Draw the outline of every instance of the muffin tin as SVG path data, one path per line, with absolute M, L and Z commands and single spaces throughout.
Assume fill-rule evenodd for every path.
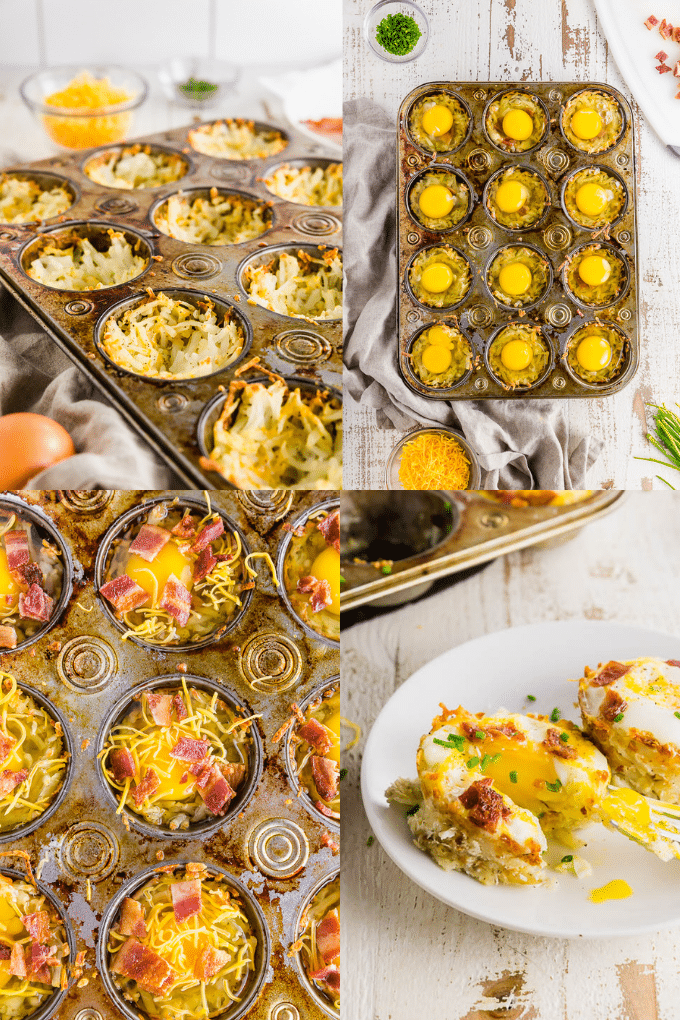
M 639 358 L 636 234 L 635 130 L 630 107 L 624 96 L 610 85 L 567 82 L 509 83 L 433 82 L 418 86 L 404 98 L 399 111 L 397 138 L 398 315 L 399 367 L 406 385 L 418 395 L 434 399 L 590 398 L 614 394 L 630 382 L 637 370 Z M 551 352 L 549 372 L 530 389 L 506 388 L 488 371 L 487 351 L 494 333 L 511 322 L 538 325 Z M 565 290 L 562 270 L 566 259 L 573 250 L 592 242 L 606 242 L 620 254 L 627 267 L 627 287 L 617 302 L 605 308 L 589 308 Z M 423 248 L 443 244 L 451 245 L 470 261 L 473 285 L 463 302 L 448 310 L 431 309 L 415 299 L 408 282 L 408 264 Z M 509 245 L 531 245 L 544 255 L 552 270 L 552 284 L 541 300 L 522 310 L 505 307 L 492 297 L 486 283 L 486 270 L 496 252 Z M 442 321 L 457 325 L 470 340 L 474 354 L 474 369 L 449 389 L 427 386 L 412 372 L 408 356 L 416 335 L 425 328 Z M 621 179 L 628 194 L 624 209 L 615 224 L 603 232 L 581 228 L 568 216 L 561 197 L 568 178 L 578 170 L 598 165 Z M 574 149 L 561 130 L 561 112 L 571 97 L 585 89 L 605 92 L 619 104 L 625 128 L 615 145 L 603 153 L 591 156 Z M 443 232 L 431 231 L 414 221 L 407 199 L 416 177 L 437 166 L 462 176 L 470 188 L 472 200 L 470 212 L 456 228 Z M 531 228 L 518 230 L 504 228 L 487 212 L 485 201 L 489 180 L 509 167 L 523 167 L 541 176 L 547 187 L 551 203 L 539 221 Z M 617 327 L 626 335 L 624 366 L 615 379 L 595 386 L 580 380 L 564 366 L 568 338 L 579 326 L 598 320 Z M 549 114 L 548 134 L 532 149 L 517 153 L 503 152 L 490 140 L 484 126 L 487 107 L 504 92 L 529 92 Z M 454 152 L 433 154 L 415 144 L 409 133 L 409 114 L 415 103 L 429 93 L 453 92 L 471 112 L 471 129 L 462 145 Z
M 102 541 L 125 515 L 150 505 L 158 496 L 197 508 L 206 502 L 197 492 L 143 492 L 99 490 L 5 493 L 0 496 L 0 510 L 14 512 L 46 529 L 63 551 L 67 597 L 44 632 L 21 648 L 0 653 L 0 669 L 8 671 L 41 701 L 45 698 L 61 716 L 73 755 L 68 779 L 49 811 L 24 834 L 0 833 L 1 851 L 26 851 L 46 892 L 68 913 L 76 940 L 72 953 L 86 951 L 85 967 L 72 978 L 68 993 L 39 1012 L 41 1020 L 54 1016 L 92 1020 L 145 1017 L 120 999 L 103 963 L 98 934 L 114 920 L 116 908 L 128 888 L 137 887 L 150 869 L 196 860 L 224 873 L 244 890 L 246 909 L 262 932 L 259 972 L 255 976 L 259 992 L 248 1007 L 227 1012 L 228 1020 L 243 1016 L 257 1020 L 317 1020 L 330 1014 L 314 987 L 303 980 L 296 955 L 287 955 L 297 936 L 297 916 L 321 883 L 334 879 L 338 868 L 339 825 L 296 796 L 296 781 L 289 768 L 285 735 L 276 745 L 272 739 L 291 714 L 291 703 L 305 701 L 339 679 L 339 644 L 317 639 L 293 614 L 261 561 L 255 561 L 258 577 L 243 615 L 216 643 L 191 649 L 162 648 L 123 639 L 96 593 L 95 580 Z M 181 678 L 214 689 L 258 715 L 251 758 L 254 780 L 246 784 L 220 824 L 200 824 L 195 831 L 179 833 L 153 827 L 132 812 L 121 817 L 96 759 L 107 730 L 134 692 L 171 683 Z M 337 494 L 245 491 L 237 493 L 210 492 L 211 502 L 244 534 L 250 551 L 269 552 L 274 562 L 293 522 L 320 505 L 337 506 Z M 2 865 L 22 871 L 21 860 L 8 855 Z
M 228 483 L 216 472 L 205 473 L 199 464 L 198 420 L 205 405 L 248 359 L 258 355 L 263 366 L 286 377 L 301 376 L 318 385 L 342 387 L 341 320 L 311 321 L 285 316 L 249 303 L 240 281 L 243 268 L 288 248 L 342 248 L 342 209 L 293 204 L 270 193 L 261 179 L 282 163 L 317 166 L 342 160 L 299 132 L 274 125 L 289 140 L 286 149 L 272 157 L 239 161 L 206 156 L 192 149 L 188 141 L 189 126 L 131 140 L 124 145 L 146 144 L 181 154 L 189 171 L 175 183 L 127 191 L 98 185 L 83 173 L 83 166 L 101 152 L 123 148 L 120 144 L 59 156 L 8 170 L 46 182 L 49 175 L 65 181 L 74 194 L 74 205 L 60 217 L 42 224 L 0 225 L 0 280 L 109 399 L 140 436 L 171 466 L 189 487 L 228 488 Z M 102 352 L 99 339 L 102 326 L 113 307 L 144 295 L 146 289 L 193 292 L 194 300 L 205 295 L 231 306 L 242 320 L 247 344 L 238 360 L 212 376 L 189 380 L 145 379 L 118 368 Z M 130 233 L 152 256 L 142 275 L 127 283 L 84 293 L 47 288 L 28 277 L 23 269 L 24 254 L 39 235 L 77 224 L 93 227 L 108 226 Z M 160 232 L 153 220 L 154 209 L 176 191 L 214 187 L 271 205 L 273 221 L 266 233 L 236 245 L 214 246 L 183 243 Z M 273 127 L 255 121 L 255 127 Z

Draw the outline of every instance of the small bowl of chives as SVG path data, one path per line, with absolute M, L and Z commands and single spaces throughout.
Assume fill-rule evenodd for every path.
M 410 0 L 380 0 L 368 12 L 364 20 L 364 36 L 370 47 L 379 58 L 392 63 L 405 63 L 418 58 L 426 49 L 429 33 L 429 24 L 426 15 L 418 5 Z

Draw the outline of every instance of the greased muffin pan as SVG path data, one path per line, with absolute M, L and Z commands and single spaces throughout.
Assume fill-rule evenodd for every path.
M 634 123 L 627 99 L 606 84 L 433 82 L 418 86 L 401 102 L 397 136 L 398 313 L 399 367 L 405 382 L 416 394 L 434 399 L 465 399 L 597 397 L 616 393 L 631 381 L 639 362 Z M 467 340 L 473 355 L 450 385 L 449 354 L 438 351 L 421 371 L 427 384 L 414 371 L 411 353 L 415 345 L 422 360 L 423 334 L 440 323 L 458 331 L 458 345 Z M 603 286 L 587 284 L 574 275 L 588 256 L 591 260 L 584 270 L 607 275 Z M 509 264 L 520 292 L 502 299 L 501 274 Z M 503 204 L 519 208 L 506 213 L 494 202 L 501 185 L 511 183 Z M 580 200 L 588 210 L 604 202 L 604 213 L 584 214 L 573 197 L 585 185 Z M 498 351 L 512 340 L 516 349 L 505 353 L 511 369 L 505 371 Z M 424 291 L 422 280 L 429 266 L 431 292 Z M 439 372 L 449 385 L 432 384 Z M 603 226 L 596 223 L 608 214 L 613 221 Z M 428 185 L 425 206 L 417 204 Z M 520 368 L 530 355 L 529 368 Z M 529 280 L 517 280 L 518 271 Z M 585 365 L 575 355 L 578 348 Z
M 280 130 L 287 145 L 278 153 L 263 159 L 236 160 L 205 155 L 192 148 L 188 139 L 194 125 L 84 152 L 68 153 L 4 171 L 34 178 L 45 188 L 55 178 L 71 192 L 74 202 L 61 217 L 39 224 L 0 224 L 0 279 L 56 342 L 96 384 L 136 430 L 190 487 L 230 487 L 217 473 L 205 474 L 199 464 L 198 420 L 205 405 L 252 357 L 260 357 L 262 366 L 288 378 L 304 378 L 316 385 L 342 387 L 341 320 L 308 320 L 280 314 L 250 303 L 241 282 L 244 270 L 286 252 L 306 251 L 313 255 L 342 246 L 342 207 L 307 206 L 286 201 L 269 191 L 261 178 L 282 164 L 322 166 L 342 161 L 320 143 L 316 144 L 298 132 L 255 122 L 256 130 Z M 232 309 L 244 332 L 244 345 L 238 360 L 212 375 L 194 379 L 150 379 L 131 374 L 112 363 L 101 348 L 101 332 L 110 311 L 144 297 L 147 287 L 193 303 L 205 295 L 215 301 L 218 312 Z M 50 288 L 29 277 L 24 270 L 41 236 L 72 227 L 95 241 L 110 227 L 123 232 L 145 262 L 142 272 L 126 283 L 91 291 L 70 291 Z M 266 206 L 267 230 L 246 241 L 218 246 L 184 242 L 163 234 L 156 223 L 156 212 L 168 197 L 180 191 L 199 198 L 214 188 Z M 100 185 L 85 174 L 83 168 L 104 153 L 135 145 L 151 146 L 151 151 L 164 150 L 183 158 L 187 173 L 170 183 L 128 190 Z
M 261 558 L 251 561 L 258 572 L 243 611 L 211 643 L 181 648 L 152 646 L 136 639 L 125 639 L 104 598 L 97 594 L 107 547 L 131 515 L 147 513 L 159 500 L 206 515 L 205 492 L 96 491 L 1 493 L 0 524 L 13 514 L 30 522 L 59 553 L 64 573 L 51 620 L 13 650 L 1 649 L 0 665 L 61 720 L 72 753 L 67 778 L 52 807 L 20 834 L 0 831 L 2 869 L 24 870 L 20 852 L 28 853 L 39 883 L 66 915 L 67 935 L 71 940 L 70 979 L 67 995 L 57 993 L 32 1016 L 87 1020 L 144 1019 L 148 1015 L 124 1000 L 112 979 L 100 935 L 116 919 L 121 900 L 163 868 L 194 861 L 214 869 L 236 888 L 258 941 L 254 971 L 243 1002 L 219 1015 L 226 1020 L 316 1020 L 337 1015 L 303 971 L 293 947 L 302 910 L 321 885 L 335 879 L 339 864 L 339 823 L 321 814 L 298 790 L 285 733 L 274 739 L 290 717 L 292 702 L 304 705 L 339 682 L 339 645 L 319 637 L 295 615 Z M 141 692 L 182 684 L 218 694 L 247 717 L 255 715 L 246 779 L 223 818 L 210 818 L 182 832 L 150 824 L 130 808 L 116 814 L 116 800 L 98 761 L 107 733 Z M 317 511 L 337 508 L 337 493 L 294 494 L 280 490 L 267 492 L 207 493 L 213 507 L 239 532 L 247 552 L 269 553 L 276 562 L 291 532 Z

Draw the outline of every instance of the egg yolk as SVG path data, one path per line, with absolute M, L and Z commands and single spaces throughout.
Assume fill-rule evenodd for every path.
M 578 273 L 582 281 L 589 286 L 596 286 L 605 282 L 611 274 L 611 267 L 607 259 L 601 256 L 593 255 L 591 256 L 586 256 L 580 263 L 578 267 Z
M 545 810 L 545 803 L 559 799 L 559 787 L 554 791 L 549 790 L 546 784 L 556 785 L 557 775 L 551 754 L 540 747 L 529 743 L 524 745 L 501 735 L 497 738 L 488 737 L 479 745 L 480 757 L 487 756 L 484 775 L 492 778 L 497 789 L 509 797 L 519 806 L 538 814 Z M 500 757 L 493 760 L 496 755 Z
M 424 189 L 419 199 L 419 207 L 424 216 L 433 219 L 443 218 L 451 212 L 454 202 L 454 197 L 451 191 L 446 186 L 439 184 L 434 185 L 430 185 Z
M 451 350 L 443 345 L 433 344 L 425 347 L 422 353 L 422 363 L 425 369 L 434 374 L 440 374 L 446 371 L 451 364 L 452 360 Z
M 590 140 L 596 137 L 602 131 L 602 122 L 599 114 L 594 109 L 586 109 L 575 112 L 571 120 L 571 127 L 574 134 L 579 138 L 585 140 Z
M 129 555 L 125 571 L 129 577 L 137 583 L 149 594 L 156 597 L 157 602 L 170 575 L 174 574 L 186 588 L 191 589 L 193 568 L 190 562 L 180 551 L 172 540 L 165 545 L 150 563 L 135 553 Z
M 497 206 L 504 212 L 517 212 L 524 204 L 528 196 L 527 188 L 521 183 L 514 180 L 504 182 L 498 187 L 495 198 Z
M 0 895 L 0 934 L 6 936 L 19 936 L 24 930 L 24 926 L 16 911 L 9 900 Z
M 585 215 L 596 215 L 602 212 L 606 206 L 609 200 L 609 194 L 604 188 L 592 182 L 581 186 L 576 193 L 575 199 L 578 209 Z
M 426 334 L 427 344 L 444 346 L 452 350 L 453 344 L 453 340 L 445 327 L 441 325 L 437 325 L 430 327 Z
M 532 351 L 530 345 L 522 340 L 513 340 L 505 344 L 501 351 L 500 355 L 502 364 L 509 370 L 514 371 L 522 371 L 528 367 L 532 359 Z
M 453 124 L 453 114 L 449 108 L 441 104 L 435 104 L 424 112 L 422 118 L 422 126 L 425 133 L 432 137 L 437 137 L 444 134 L 449 131 Z
M 311 570 L 311 575 L 319 580 L 326 580 L 330 586 L 332 601 L 331 605 L 326 607 L 326 611 L 339 616 L 340 612 L 340 555 L 333 547 L 327 547 L 314 560 Z
M 153 761 L 153 767 L 160 781 L 160 785 L 151 796 L 155 799 L 181 800 L 193 794 L 195 779 L 188 771 L 187 763 L 179 761 L 170 757 L 169 752 L 176 742 L 174 738 L 170 744 L 167 736 L 163 735 L 159 741 Z M 188 773 L 188 777 L 185 783 L 180 782 L 181 777 Z
M 533 129 L 533 121 L 530 115 L 523 109 L 510 110 L 504 117 L 502 123 L 504 135 L 514 140 L 525 140 L 529 138 Z
M 612 355 L 611 346 L 605 337 L 598 335 L 590 335 L 581 340 L 576 351 L 576 358 L 580 365 L 587 371 L 595 372 L 606 367 L 610 363 Z
M 450 287 L 453 281 L 453 273 L 450 267 L 443 263 L 433 263 L 425 268 L 422 273 L 421 282 L 424 289 L 430 293 L 443 293 Z
M 499 283 L 502 290 L 506 293 L 514 296 L 523 294 L 527 292 L 532 282 L 532 274 L 528 267 L 522 263 L 512 263 L 500 269 L 499 278 Z
M 611 881 L 604 886 L 591 890 L 589 896 L 589 900 L 594 903 L 601 903 L 610 900 L 624 899 L 629 897 L 633 894 L 633 890 L 625 880 L 617 879 Z
M 0 548 L 0 604 L 5 605 L 5 596 L 13 596 L 16 600 L 16 595 L 19 589 L 9 571 L 6 552 L 4 548 Z

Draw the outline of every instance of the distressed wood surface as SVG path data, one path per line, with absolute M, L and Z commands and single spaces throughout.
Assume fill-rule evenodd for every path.
M 342 633 L 342 715 L 360 724 L 364 737 L 344 758 L 342 845 L 343 973 L 343 1014 L 353 1020 L 608 1020 L 677 1020 L 680 997 L 680 931 L 664 931 L 635 938 L 578 941 L 540 938 L 491 927 L 442 904 L 407 880 L 377 844 L 367 847 L 370 830 L 361 804 L 359 781 L 362 747 L 376 715 L 398 686 L 425 663 L 462 642 L 507 627 L 552 620 L 608 620 L 680 634 L 677 610 L 680 599 L 680 541 L 677 528 L 680 494 L 634 492 L 613 515 L 584 529 L 573 541 L 548 550 L 529 549 L 495 561 L 486 570 L 441 593 Z
M 430 22 L 430 38 L 424 55 L 412 63 L 397 65 L 381 61 L 367 46 L 362 35 L 363 18 L 370 5 L 364 0 L 345 0 L 345 98 L 369 96 L 395 118 L 401 100 L 415 85 L 432 80 L 572 80 L 608 82 L 632 98 L 608 52 L 591 0 L 433 0 L 421 0 Z M 680 161 L 661 142 L 634 107 L 638 138 L 638 258 L 640 269 L 640 324 L 641 366 L 634 380 L 619 394 L 604 399 L 565 401 L 572 438 L 592 433 L 606 444 L 588 479 L 589 487 L 662 488 L 653 464 L 633 460 L 635 455 L 648 455 L 651 449 L 645 441 L 645 402 L 674 404 L 680 397 L 680 362 L 676 348 L 680 319 L 677 284 L 680 273 L 680 187 Z M 384 488 L 384 460 L 403 433 L 375 428 L 374 411 L 346 401 L 345 488 Z M 680 7 L 675 0 L 658 8 L 657 16 L 680 22 Z M 621 4 L 624 18 L 630 8 L 644 20 L 653 9 L 637 0 Z

